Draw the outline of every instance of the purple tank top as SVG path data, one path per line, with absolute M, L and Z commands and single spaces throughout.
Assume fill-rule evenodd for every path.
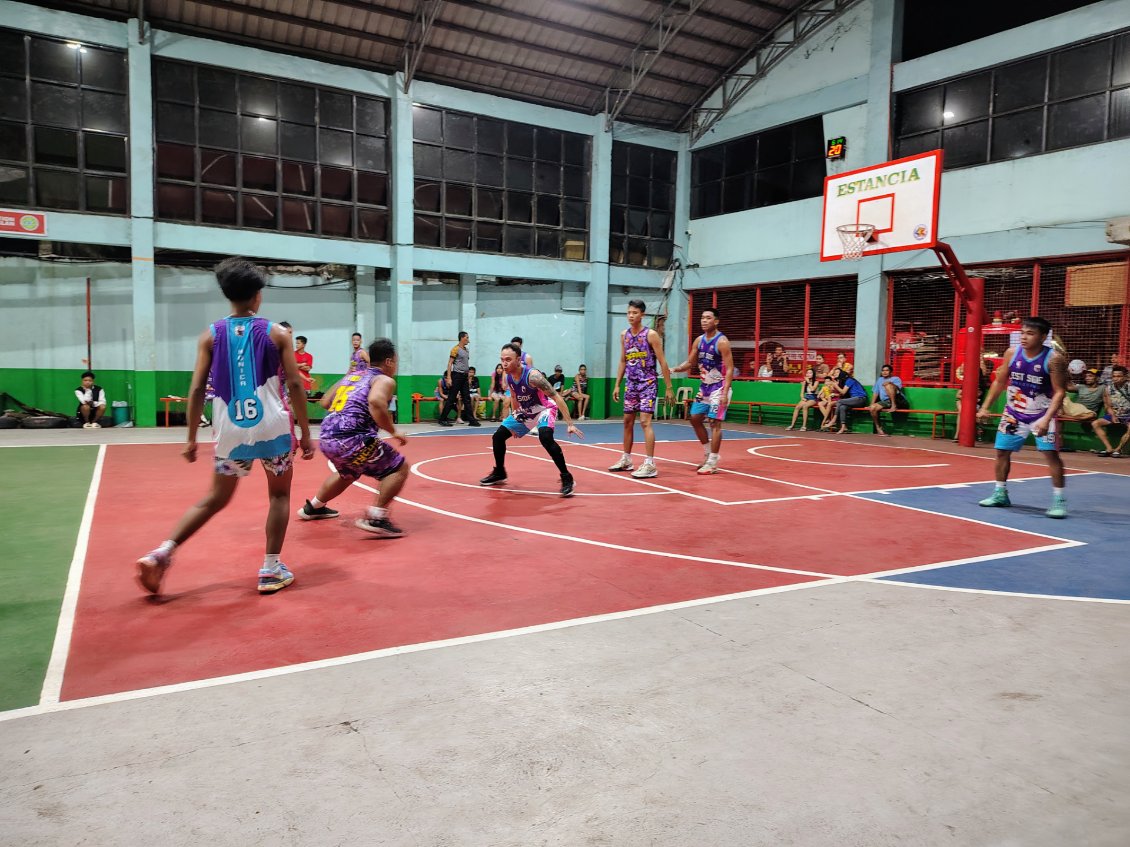
M 371 414 L 368 399 L 373 381 L 384 373 L 378 368 L 367 368 L 345 377 L 336 390 L 330 409 L 330 413 L 322 422 L 320 432 L 322 437 L 339 438 L 352 435 L 377 435 L 378 427 Z
M 1050 406 L 1053 388 L 1050 376 L 1047 370 L 1047 361 L 1052 352 L 1050 348 L 1046 347 L 1033 358 L 1029 359 L 1024 353 L 1023 349 L 1019 348 L 1009 364 L 1009 380 L 1006 396 L 1006 409 L 1018 422 L 1029 423 L 1034 422 L 1043 416 Z
M 534 419 L 549 407 L 550 400 L 541 390 L 529 384 L 528 378 L 532 369 L 524 365 L 522 372 L 516 381 L 510 374 L 506 374 L 506 381 L 518 410 L 515 415 L 516 419 L 521 421 Z
M 362 356 L 361 350 L 359 349 L 352 352 L 350 359 L 350 372 L 363 372 L 368 366 Z
M 638 334 L 633 334 L 630 328 L 624 333 L 623 344 L 626 362 L 625 374 L 627 382 L 634 383 L 647 383 L 656 379 L 656 362 L 655 355 L 648 341 L 649 328 L 643 326 Z

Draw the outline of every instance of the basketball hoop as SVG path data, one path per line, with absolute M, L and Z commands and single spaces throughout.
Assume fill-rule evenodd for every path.
M 861 260 L 865 246 L 872 239 L 876 226 L 868 224 L 845 224 L 836 227 L 843 246 L 842 259 L 856 261 Z

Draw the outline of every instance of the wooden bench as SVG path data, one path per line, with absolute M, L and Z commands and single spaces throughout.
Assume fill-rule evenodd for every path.
M 420 422 L 420 407 L 421 403 L 439 403 L 438 398 L 431 396 L 430 397 L 417 394 L 412 394 L 413 412 L 412 422 Z
M 176 396 L 167 396 L 159 398 L 158 402 L 164 404 L 164 413 L 165 421 L 164 425 L 167 429 L 170 425 L 170 406 L 173 404 L 185 404 L 187 409 L 187 398 Z
M 753 424 L 752 416 L 754 408 L 758 407 L 758 419 L 757 423 L 762 423 L 762 418 L 760 408 L 762 406 L 786 406 L 790 408 L 796 404 L 778 403 L 763 403 L 759 401 L 732 401 L 726 406 L 729 409 L 739 406 L 745 406 L 747 413 L 747 424 Z M 684 399 L 684 417 L 689 419 L 691 405 L 695 402 L 693 398 Z

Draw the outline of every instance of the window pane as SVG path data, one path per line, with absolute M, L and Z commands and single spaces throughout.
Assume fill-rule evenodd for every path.
M 976 123 L 944 130 L 943 135 L 944 162 L 946 167 L 955 167 L 983 163 L 987 155 L 988 121 Z
M 487 252 L 501 252 L 503 227 L 498 224 L 490 224 L 478 222 L 475 229 L 475 250 Z
M 493 155 L 479 154 L 476 158 L 476 183 L 483 185 L 497 187 L 503 186 L 503 158 Z
M 824 144 L 825 140 L 823 133 L 823 119 L 817 116 L 794 124 L 794 155 L 797 159 L 816 158 L 823 158 L 825 154 Z
M 564 134 L 564 141 L 563 160 L 567 164 L 583 167 L 587 164 L 588 140 L 585 136 L 570 133 Z
M 249 228 L 270 229 L 277 229 L 277 215 L 278 197 L 274 195 L 258 195 L 244 193 L 242 197 L 243 217 L 242 225 Z
M 472 214 L 473 194 L 470 186 L 451 184 L 447 184 L 445 189 L 444 210 L 447 214 L 463 216 L 468 216 Z
M 613 206 L 611 210 L 610 223 L 610 232 L 617 235 L 625 234 L 626 230 L 626 223 L 627 211 L 626 207 L 618 206 Z
M 7 123 L 0 123 L 0 159 L 19 161 L 27 161 L 27 143 L 25 126 Z
M 530 255 L 532 251 L 533 232 L 530 227 L 506 226 L 505 237 L 505 252 L 518 255 Z
M 626 176 L 628 173 L 629 159 L 629 148 L 627 144 L 620 142 L 613 142 L 612 161 L 612 172 L 614 176 Z
M 437 212 L 441 211 L 441 183 L 425 180 L 416 180 L 414 188 L 414 207 L 416 211 Z
M 637 239 L 629 238 L 627 244 L 627 254 L 625 260 L 627 264 L 638 266 L 645 266 L 647 258 L 647 241 L 644 239 Z
M 629 148 L 629 173 L 634 176 L 641 177 L 650 177 L 651 173 L 651 152 L 649 148 L 637 145 L 631 145 Z
M 436 142 L 442 142 L 442 115 L 440 111 L 419 106 L 413 106 L 412 112 L 413 116 L 413 136 L 416 140 Z
M 234 113 L 224 112 L 201 108 L 199 112 L 199 143 L 206 146 L 238 149 L 238 118 Z
M 476 122 L 477 148 L 480 152 L 494 154 L 502 154 L 504 150 L 504 139 L 505 125 L 500 122 L 481 117 L 478 117 Z
M 280 141 L 281 155 L 287 158 L 313 162 L 317 160 L 317 140 L 315 127 L 282 122 L 280 126 L 281 137 Z
M 0 117 L 23 121 L 28 121 L 27 96 L 26 87 L 22 81 L 4 80 L 0 87 Z
M 357 172 L 357 192 L 358 202 L 384 206 L 388 206 L 388 175 L 377 173 Z
M 389 216 L 388 211 L 362 208 L 357 211 L 359 232 L 359 237 L 369 240 L 382 241 L 388 241 L 388 228 Z
M 537 213 L 537 223 L 544 226 L 550 226 L 559 227 L 561 224 L 561 211 L 560 207 L 561 199 L 555 196 L 548 196 L 544 195 L 537 197 L 536 205 Z
M 792 158 L 792 133 L 790 127 L 784 127 L 760 133 L 758 139 L 758 170 L 787 162 Z M 728 168 L 727 174 L 731 173 Z
M 316 231 L 316 209 L 314 201 L 285 198 L 282 201 L 282 229 L 289 232 L 312 233 Z
M 507 158 L 506 163 L 506 188 L 511 189 L 516 189 L 528 191 L 533 189 L 533 166 L 531 162 Z
M 621 205 L 628 203 L 628 178 L 623 176 L 614 178 L 611 190 L 611 203 Z
M 498 220 L 503 219 L 503 192 L 479 188 L 476 191 L 476 206 L 475 213 L 477 217 Z
M 356 128 L 358 132 L 384 137 L 387 133 L 385 101 L 356 96 Z
M 633 206 L 640 207 L 648 207 L 650 204 L 650 180 L 646 178 L 636 177 L 629 177 L 628 199 L 628 203 Z
M 29 185 L 27 172 L 26 168 L 16 168 L 8 166 L 0 166 L 0 201 L 20 205 L 27 205 L 29 201 L 28 194 Z
M 555 229 L 546 229 L 538 228 L 536 231 L 536 255 L 548 258 L 559 258 L 560 254 L 560 232 Z
M 584 202 L 576 200 L 565 200 L 563 204 L 563 222 L 565 227 L 573 229 L 588 229 L 588 204 Z M 615 215 L 615 208 L 613 212 Z
M 201 194 L 201 221 L 205 223 L 220 224 L 235 224 L 237 216 L 236 197 L 235 192 L 222 191 L 214 189 L 202 189 Z
M 535 190 L 539 193 L 549 193 L 557 195 L 561 195 L 561 168 L 559 164 L 554 164 L 539 162 L 535 166 Z
M 157 214 L 159 218 L 166 220 L 195 220 L 195 192 L 192 187 L 166 184 L 157 184 Z
M 506 199 L 506 217 L 507 221 L 526 223 L 531 222 L 533 214 L 532 195 L 515 192 L 507 192 Z
M 670 264 L 674 247 L 670 241 L 651 241 L 648 247 L 648 259 L 649 265 L 653 268 L 667 268 Z
M 983 73 L 946 84 L 944 101 L 943 120 L 946 125 L 965 122 L 974 119 L 988 116 L 991 82 L 991 73 Z
M 200 182 L 232 187 L 236 186 L 237 157 L 234 153 L 201 149 L 200 153 L 201 173 Z
M 239 77 L 240 100 L 240 111 L 244 114 L 259 115 L 273 117 L 277 115 L 276 97 L 277 93 L 277 85 L 275 81 L 256 77 L 243 76 Z
M 452 112 L 448 112 L 443 115 L 444 129 L 444 145 L 468 149 L 474 149 L 475 143 L 475 135 L 474 120 L 472 116 Z
M 699 217 L 713 216 L 719 214 L 721 209 L 721 182 L 711 182 L 700 186 L 697 195 L 697 211 Z
M 649 229 L 649 234 L 654 238 L 670 239 L 672 236 L 671 228 L 672 229 L 673 218 L 670 214 L 661 212 L 654 212 L 650 214 Z
M 245 152 L 267 155 L 275 155 L 277 151 L 277 122 L 268 118 L 244 116 L 240 118 L 241 136 L 241 149 Z
M 32 83 L 31 90 L 32 119 L 35 123 L 74 128 L 79 126 L 79 90 L 45 83 Z
M 1045 56 L 995 70 L 994 112 L 998 114 L 1016 109 L 1044 103 L 1047 72 L 1047 57 Z
M 652 181 L 651 186 L 651 200 L 650 204 L 651 208 L 666 211 L 674 211 L 674 186 L 669 184 L 657 181 Z
M 448 248 L 461 249 L 469 249 L 471 245 L 472 222 L 468 220 L 445 219 L 444 226 L 444 246 Z
M 941 135 L 939 131 L 934 131 L 915 136 L 908 137 L 900 139 L 896 146 L 896 157 L 904 157 L 941 148 Z M 944 160 L 945 165 L 949 164 L 948 160 Z
M 523 124 L 507 123 L 507 155 L 532 158 L 534 149 L 533 141 L 534 131 L 533 127 Z
M 823 159 L 812 159 L 796 162 L 793 167 L 791 196 L 793 200 L 821 196 L 826 175 L 826 167 Z
M 83 128 L 93 130 L 126 134 L 128 130 L 127 108 L 125 96 L 116 94 L 90 91 L 83 91 Z
M 159 61 L 154 63 L 153 72 L 157 99 L 162 100 L 182 102 L 191 104 L 194 100 L 195 93 L 194 74 L 191 66 L 170 62 Z M 201 74 L 205 73 L 201 68 Z
M 125 213 L 127 206 L 127 181 L 123 178 L 96 176 L 87 176 L 85 180 L 86 198 L 86 211 L 113 213 Z
M 1092 93 L 1106 88 L 1109 84 L 1111 39 L 1105 39 L 1051 55 L 1051 83 L 1049 93 L 1052 100 Z
M 50 171 L 36 168 L 35 172 L 36 188 L 36 205 L 46 208 L 79 210 L 79 177 L 77 173 L 72 172 Z
M 242 187 L 270 191 L 277 191 L 277 160 L 273 159 L 248 156 L 242 156 Z
M 385 139 L 376 137 L 359 135 L 355 137 L 356 151 L 356 167 L 368 170 L 381 171 L 387 170 L 386 147 Z
M 657 150 L 653 151 L 652 166 L 652 177 L 663 182 L 674 183 L 676 174 L 677 155 L 674 152 L 668 151 Z
M 745 175 L 726 178 L 723 184 L 722 213 L 729 213 L 741 211 L 750 207 L 746 192 L 747 180 L 750 178 Z M 784 166 L 786 173 L 789 166 Z M 780 171 L 781 167 L 773 170 Z M 762 173 L 769 173 L 768 170 Z
M 336 200 L 349 201 L 353 199 L 352 179 L 353 171 L 344 169 L 321 167 L 321 193 L 322 197 Z
M 319 91 L 319 125 L 323 127 L 329 127 L 346 130 L 353 130 L 352 98 L 350 95 L 324 91 Z
M 723 150 L 725 161 L 725 172 L 727 176 L 735 176 L 754 171 L 757 165 L 758 136 L 754 135 L 730 142 L 723 146 Z M 781 141 L 781 136 L 779 133 L 776 137 L 779 146 Z
M 238 76 L 234 73 L 214 68 L 198 67 L 197 72 L 199 91 L 199 102 L 202 107 L 209 107 L 234 112 L 237 108 L 237 96 Z
M 1103 140 L 1106 121 L 1106 94 L 1092 96 L 1048 106 L 1047 150 L 1052 150 L 1092 143 Z
M 34 127 L 34 158 L 36 163 L 55 165 L 74 168 L 78 168 L 78 136 L 76 132 L 42 127 Z
M 588 195 L 588 184 L 587 175 L 584 170 L 567 167 L 562 169 L 563 177 L 562 193 L 566 196 L 581 198 L 586 198 Z
M 629 208 L 627 212 L 627 234 L 634 236 L 646 236 L 648 233 L 649 220 L 647 212 L 642 210 L 635 210 Z
M 26 73 L 26 56 L 25 39 L 22 33 L 4 30 L 0 32 L 0 73 L 23 77 Z
M 445 148 L 443 152 L 444 170 L 445 179 L 470 183 L 474 181 L 475 158 L 473 153 Z
M 545 128 L 538 128 L 536 132 L 536 156 L 539 161 L 560 164 L 562 157 L 562 135 L 559 131 Z
M 757 175 L 750 206 L 754 208 L 786 202 L 790 199 L 791 175 L 791 169 L 788 165 L 759 171 Z M 727 211 L 724 205 L 723 212 Z
M 157 105 L 156 124 L 156 132 L 158 140 L 180 142 L 192 145 L 196 143 L 194 120 L 194 111 L 192 107 L 162 103 Z
M 79 78 L 78 73 L 78 60 L 79 51 L 62 43 L 32 37 L 30 41 L 30 72 L 33 77 L 60 82 L 77 83 Z
M 1125 88 L 1111 93 L 1111 103 L 1110 126 L 1109 139 L 1118 138 L 1130 135 L 1130 88 Z
M 414 169 L 417 176 L 439 179 L 443 178 L 442 159 L 442 148 L 418 143 L 413 145 Z
M 414 242 L 417 246 L 434 247 L 440 246 L 441 236 L 441 218 L 421 215 L 415 215 L 414 220 Z
M 905 135 L 939 127 L 942 123 L 943 101 L 943 89 L 941 85 L 930 88 L 899 95 L 897 103 L 897 135 Z
M 171 144 L 157 144 L 157 176 L 187 181 L 193 181 L 195 177 L 195 156 L 193 147 Z
M 1112 78 L 1112 87 L 1130 84 L 1130 34 L 1125 34 L 1116 39 L 1113 46 L 1114 56 Z
M 315 193 L 314 166 L 307 163 L 288 161 L 282 161 L 282 189 L 284 193 L 311 196 Z M 284 218 L 285 216 L 285 202 L 284 204 Z
M 280 84 L 278 93 L 279 99 L 279 117 L 285 120 L 312 126 L 316 123 L 316 90 L 310 87 L 297 85 Z M 284 209 L 284 228 L 286 214 Z
M 108 171 L 123 173 L 127 172 L 127 162 L 126 139 L 121 137 L 102 135 L 88 133 L 84 135 L 85 157 L 85 167 L 89 169 Z
M 707 182 L 719 179 L 723 176 L 723 166 L 725 151 L 721 145 L 692 154 L 692 178 L 696 184 Z
M 82 80 L 83 86 L 93 86 L 123 93 L 127 90 L 126 56 L 122 52 L 86 47 L 80 54 Z
M 337 165 L 347 167 L 351 167 L 353 163 L 352 150 L 352 137 L 350 133 L 335 130 L 319 129 L 320 146 L 319 153 L 319 162 L 323 164 Z
M 1036 154 L 1042 152 L 1043 140 L 1044 110 L 1042 106 L 995 119 L 992 126 L 992 140 L 991 159 L 995 161 L 1016 158 Z

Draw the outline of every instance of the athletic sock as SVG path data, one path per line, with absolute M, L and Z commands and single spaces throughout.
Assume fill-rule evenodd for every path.
M 170 554 L 174 551 L 177 546 L 176 542 L 170 539 L 171 540 L 167 540 L 160 545 L 158 549 Z
M 995 483 L 997 491 L 1007 491 L 1007 482 L 999 482 L 999 481 Z
M 377 520 L 387 518 L 389 509 L 376 506 L 370 506 L 367 513 L 369 518 Z
M 310 499 L 310 504 L 314 509 L 318 509 L 323 507 L 327 504 L 316 497 L 316 496 Z
M 708 454 L 708 461 L 717 463 L 719 459 L 719 454 L 712 452 Z
M 622 454 L 622 461 L 626 461 L 630 462 L 631 460 L 631 456 L 629 453 L 625 452 L 623 453 Z
M 1057 488 L 1053 486 L 1053 498 L 1057 500 L 1061 500 L 1065 499 L 1065 488 Z
M 280 554 L 265 554 L 263 566 L 263 569 L 273 571 L 278 570 Z

